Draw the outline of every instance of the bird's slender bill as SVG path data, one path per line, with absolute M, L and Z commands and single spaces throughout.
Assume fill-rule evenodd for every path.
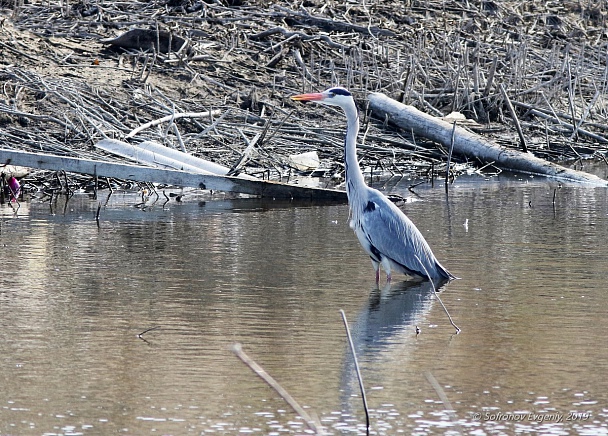
M 304 94 L 297 95 L 290 97 L 292 100 L 301 101 L 320 101 L 324 99 L 324 95 L 321 93 L 308 93 Z

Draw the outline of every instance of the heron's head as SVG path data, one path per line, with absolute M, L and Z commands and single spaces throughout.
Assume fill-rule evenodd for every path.
M 351 93 L 347 89 L 339 87 L 333 87 L 319 93 L 311 93 L 296 95 L 291 97 L 292 100 L 307 102 L 311 101 L 327 105 L 344 107 L 353 103 L 353 98 Z

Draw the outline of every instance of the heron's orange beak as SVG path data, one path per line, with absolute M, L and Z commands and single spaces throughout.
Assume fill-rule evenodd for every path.
M 323 94 L 321 93 L 306 93 L 308 94 L 303 94 L 297 95 L 290 97 L 292 100 L 308 102 L 306 101 L 321 101 L 325 98 Z

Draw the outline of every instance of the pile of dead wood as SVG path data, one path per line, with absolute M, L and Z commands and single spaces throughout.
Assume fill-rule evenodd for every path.
M 561 161 L 605 155 L 608 135 L 606 4 L 526 2 L 367 2 L 359 4 L 314 1 L 300 2 L 209 2 L 172 0 L 144 2 L 17 3 L 2 11 L 0 39 L 0 79 L 4 85 L 0 103 L 0 140 L 6 148 L 89 159 L 122 161 L 92 146 L 105 138 L 135 142 L 153 141 L 259 177 L 286 178 L 301 171 L 290 157 L 303 153 L 318 152 L 320 173 L 339 180 L 343 172 L 341 150 L 343 115 L 317 106 L 297 107 L 286 98 L 296 92 L 318 90 L 337 84 L 353 89 L 362 112 L 363 128 L 360 152 L 364 168 L 370 172 L 422 177 L 445 171 L 447 147 L 404 127 L 398 128 L 368 110 L 368 93 L 377 91 L 438 118 L 457 119 L 466 128 L 501 146 L 527 150 L 544 159 Z M 454 161 L 487 168 L 494 162 L 460 155 Z M 180 117 L 185 113 L 207 113 L 209 117 Z

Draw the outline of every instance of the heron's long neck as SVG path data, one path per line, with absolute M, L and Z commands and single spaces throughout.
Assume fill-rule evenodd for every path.
M 359 117 L 357 109 L 354 103 L 344 109 L 347 119 L 347 127 L 344 150 L 345 156 L 346 188 L 349 199 L 352 203 L 354 193 L 363 193 L 366 186 L 363 175 L 359 166 L 357 156 L 356 144 L 359 128 Z

